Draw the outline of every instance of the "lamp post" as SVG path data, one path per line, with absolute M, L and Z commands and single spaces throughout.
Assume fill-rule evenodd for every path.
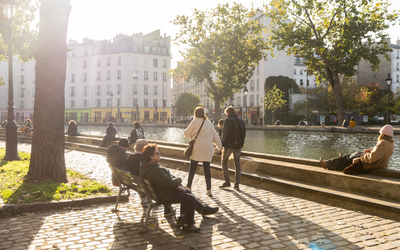
M 7 0 L 9 1 L 3 0 L 2 3 L 5 17 L 9 18 L 7 27 L 8 29 L 8 57 L 9 69 L 8 76 L 9 80 L 8 95 L 8 107 L 7 122 L 5 126 L 6 132 L 6 152 L 3 160 L 9 161 L 16 160 L 20 160 L 20 157 L 18 156 L 17 143 L 17 125 L 15 121 L 13 91 L 13 73 L 12 62 L 13 58 L 12 47 L 12 22 L 13 10 L 17 3 L 17 1 Z
M 307 126 L 309 122 L 308 117 L 308 89 L 309 81 L 308 76 L 308 72 L 306 69 L 306 126 Z
M 385 80 L 388 87 L 388 100 L 387 104 L 388 108 L 387 115 L 387 119 L 386 123 L 389 124 L 390 124 L 390 115 L 389 100 L 389 93 L 392 82 L 392 80 L 389 72 L 388 76 L 389 77 Z
M 111 91 L 110 95 L 111 101 L 111 108 L 110 112 L 111 110 L 110 116 L 111 118 L 109 119 L 112 119 L 112 104 L 113 94 Z
M 245 116 L 246 126 L 247 124 L 247 100 L 248 90 L 246 86 L 244 89 L 244 94 L 246 102 L 244 103 L 245 105 Z

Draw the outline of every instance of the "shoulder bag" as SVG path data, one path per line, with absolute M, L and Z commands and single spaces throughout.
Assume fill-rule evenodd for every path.
M 184 150 L 183 154 L 188 157 L 190 158 L 191 155 L 193 150 L 194 144 L 203 125 L 205 120 L 204 119 L 199 129 L 195 138 L 195 139 L 189 141 L 189 146 Z

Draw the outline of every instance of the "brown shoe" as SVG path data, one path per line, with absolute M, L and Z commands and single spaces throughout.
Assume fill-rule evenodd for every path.
M 320 163 L 323 168 L 326 169 L 326 160 L 325 162 L 321 156 L 320 159 Z

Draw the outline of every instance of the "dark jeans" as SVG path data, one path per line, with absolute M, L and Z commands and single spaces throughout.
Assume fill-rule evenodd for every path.
M 233 152 L 235 166 L 236 170 L 235 177 L 235 183 L 238 185 L 240 183 L 241 175 L 241 168 L 240 163 L 241 149 L 236 149 L 224 148 L 223 152 L 222 153 L 222 164 L 221 162 L 225 182 L 230 183 L 228 166 L 227 165 L 229 157 Z
M 164 203 L 165 204 L 174 204 L 178 203 L 182 205 L 180 207 L 181 215 L 185 213 L 185 224 L 193 225 L 195 223 L 194 218 L 194 213 L 195 209 L 198 213 L 202 213 L 204 210 L 204 205 L 197 200 L 192 194 L 183 192 L 176 190 L 175 191 Z
M 107 146 L 107 143 L 110 141 L 112 141 L 116 139 L 116 138 L 115 136 L 107 135 L 105 136 L 104 137 L 102 143 L 103 146 Z
M 210 162 L 203 162 L 203 168 L 206 184 L 207 190 L 211 190 L 211 177 L 210 166 Z M 191 160 L 189 171 L 188 181 L 187 183 L 187 187 L 191 187 L 192 185 L 193 179 L 198 165 L 198 161 Z
M 357 152 L 350 155 L 344 155 L 340 157 L 328 160 L 326 163 L 326 165 L 327 169 L 331 170 L 335 170 L 342 171 L 347 167 L 351 165 L 353 161 L 353 159 L 361 157 L 361 156 L 365 154 L 362 152 Z

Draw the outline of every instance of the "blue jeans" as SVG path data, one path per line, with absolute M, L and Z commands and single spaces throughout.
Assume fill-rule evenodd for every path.
M 241 168 L 240 163 L 241 149 L 236 149 L 224 148 L 224 150 L 222 152 L 222 164 L 221 162 L 225 182 L 230 183 L 228 166 L 227 164 L 230 156 L 233 152 L 235 166 L 236 170 L 235 175 L 235 184 L 239 185 L 241 177 Z

